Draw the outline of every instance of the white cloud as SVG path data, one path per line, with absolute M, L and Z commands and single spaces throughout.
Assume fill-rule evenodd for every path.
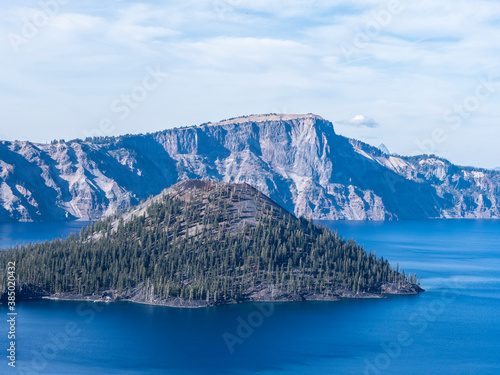
M 373 119 L 373 118 L 362 115 L 357 115 L 352 118 L 348 120 L 337 121 L 336 124 L 338 124 L 347 126 L 360 127 L 375 128 L 379 127 L 379 123 Z
M 246 72 L 251 71 L 264 72 L 281 68 L 294 66 L 300 69 L 306 67 L 310 60 L 313 51 L 305 45 L 293 41 L 265 38 L 251 38 L 217 37 L 215 38 L 192 42 L 182 42 L 173 44 L 171 50 L 179 60 L 183 67 L 203 67 L 231 72 L 238 71 Z

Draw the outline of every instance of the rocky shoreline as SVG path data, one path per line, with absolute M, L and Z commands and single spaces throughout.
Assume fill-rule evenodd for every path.
M 191 300 L 178 298 L 178 297 L 165 300 L 160 300 L 153 297 L 147 298 L 144 294 L 142 288 L 138 288 L 126 293 L 117 294 L 116 291 L 105 291 L 97 295 L 82 295 L 74 293 L 64 293 L 52 294 L 44 293 L 39 290 L 31 294 L 25 292 L 20 294 L 18 301 L 27 300 L 43 299 L 59 301 L 73 301 L 103 303 L 128 302 L 148 305 L 181 308 L 203 308 L 220 305 L 243 303 L 272 303 L 291 302 L 314 301 L 328 301 L 332 302 L 348 299 L 370 299 L 385 298 L 389 295 L 416 295 L 425 291 L 416 284 L 397 285 L 396 283 L 387 283 L 380 286 L 380 292 L 366 292 L 356 293 L 344 288 L 340 288 L 328 295 L 314 293 L 301 295 L 294 295 L 278 290 L 270 290 L 266 287 L 252 291 L 243 300 L 229 300 L 217 302 L 201 300 Z M 5 301 L 2 295 L 2 303 Z

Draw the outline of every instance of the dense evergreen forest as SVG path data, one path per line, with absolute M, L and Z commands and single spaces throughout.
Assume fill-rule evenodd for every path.
M 16 262 L 17 284 L 25 288 L 40 290 L 47 295 L 73 294 L 83 296 L 100 296 L 104 293 L 124 298 L 140 291 L 144 301 L 167 301 L 175 298 L 190 301 L 196 300 L 211 304 L 223 303 L 283 295 L 299 297 L 316 296 L 333 297 L 343 291 L 354 293 L 380 293 L 384 284 L 411 286 L 419 290 L 416 276 L 397 272 L 386 260 L 367 252 L 353 241 L 346 241 L 330 230 L 305 219 L 298 219 L 247 184 L 229 184 L 200 181 L 188 181 L 177 184 L 159 196 L 124 214 L 96 222 L 66 239 L 17 247 L 0 252 L 1 291 L 6 291 L 5 272 L 9 261 Z

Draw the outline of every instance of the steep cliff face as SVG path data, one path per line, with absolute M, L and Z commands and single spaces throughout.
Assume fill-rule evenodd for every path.
M 413 157 L 403 157 L 395 155 L 387 155 L 382 153 L 377 149 L 358 141 L 350 140 L 356 152 L 363 154 L 408 180 L 431 186 L 443 203 L 440 207 L 440 217 L 445 218 L 500 218 L 500 171 L 468 167 L 461 167 L 452 164 L 448 161 L 439 157 L 422 155 Z
M 172 129 L 152 134 L 98 139 L 52 144 L 36 144 L 28 142 L 0 142 L 0 221 L 26 221 L 84 219 L 95 219 L 127 207 L 184 179 L 214 179 L 227 182 L 249 183 L 291 212 L 317 219 L 344 219 L 375 220 L 450 217 L 500 217 L 500 172 L 458 167 L 436 157 L 421 156 L 412 158 L 386 155 L 376 148 L 336 134 L 331 123 L 316 115 L 264 115 L 246 117 L 186 128 Z

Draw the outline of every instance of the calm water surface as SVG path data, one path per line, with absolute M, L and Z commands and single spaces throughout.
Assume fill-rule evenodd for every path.
M 0 249 L 17 245 L 20 245 L 32 242 L 37 242 L 59 238 L 65 238 L 78 231 L 84 226 L 88 225 L 91 222 L 77 221 L 72 222 L 58 223 L 14 223 L 0 224 Z
M 352 300 L 337 302 L 284 303 L 271 305 L 244 304 L 203 309 L 179 309 L 122 303 L 110 304 L 43 301 L 23 302 L 18 305 L 17 370 L 8 369 L 6 359 L 0 360 L 0 374 L 306 374 L 500 374 L 500 221 L 440 221 L 427 221 L 374 223 L 359 222 L 323 222 L 347 238 L 352 238 L 409 272 L 417 272 L 426 292 L 418 296 L 398 296 L 375 300 Z M 0 225 L 0 246 L 58 237 L 69 234 L 83 224 L 29 224 Z M 0 329 L 0 348 L 7 348 L 6 308 L 0 307 L 1 322 Z

